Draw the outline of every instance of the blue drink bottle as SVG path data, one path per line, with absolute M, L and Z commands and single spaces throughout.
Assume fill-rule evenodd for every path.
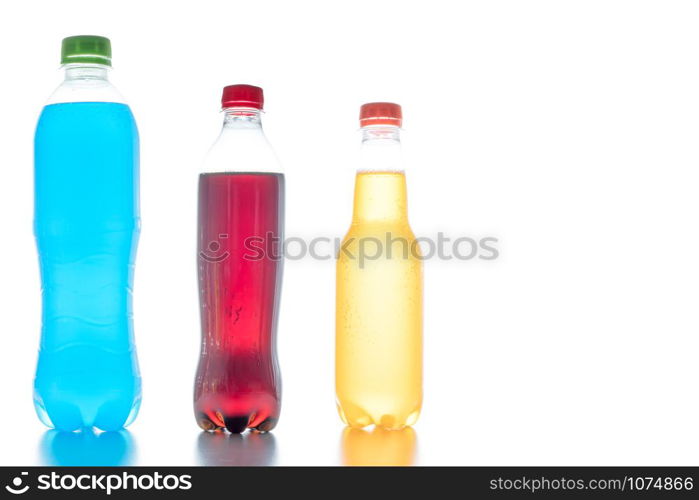
M 102 37 L 79 36 L 63 39 L 62 57 L 65 79 L 50 99 L 40 117 L 35 134 L 35 216 L 34 227 L 40 262 L 43 308 L 41 341 L 34 390 L 35 409 L 43 424 L 67 431 L 94 427 L 104 430 L 115 430 L 131 423 L 137 415 L 141 397 L 141 383 L 134 341 L 132 314 L 132 289 L 135 254 L 140 231 L 138 181 L 139 161 L 139 142 L 137 129 L 131 110 L 108 80 L 111 58 L 110 40 Z

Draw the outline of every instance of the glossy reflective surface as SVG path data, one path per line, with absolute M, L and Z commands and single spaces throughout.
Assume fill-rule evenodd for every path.
M 417 440 L 416 433 L 412 427 L 406 427 L 400 430 L 387 430 L 378 427 L 371 430 L 358 429 L 347 427 L 342 433 L 341 444 L 343 465 L 356 466 L 408 466 L 414 464 L 416 454 Z
M 44 465 L 55 466 L 124 466 L 133 465 L 136 453 L 135 443 L 130 432 L 126 430 L 103 432 L 96 432 L 85 429 L 78 432 L 67 432 L 52 430 L 45 432 L 40 444 L 40 457 Z
M 199 465 L 210 466 L 262 466 L 275 465 L 276 457 L 276 439 L 273 433 L 263 433 L 250 432 L 243 434 L 229 434 L 221 431 L 211 433 L 202 431 L 197 440 L 197 460 Z

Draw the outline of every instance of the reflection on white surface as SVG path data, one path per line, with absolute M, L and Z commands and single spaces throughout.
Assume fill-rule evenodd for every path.
M 276 458 L 276 443 L 273 433 L 267 433 L 247 432 L 243 434 L 230 434 L 220 431 L 215 432 L 203 432 L 199 434 L 197 441 L 198 460 L 200 465 L 213 466 L 263 466 L 274 465 Z
M 411 426 L 399 430 L 390 431 L 377 427 L 371 430 L 356 429 L 347 427 L 343 430 L 341 442 L 343 464 L 353 466 L 404 466 L 413 465 L 415 461 L 417 434 Z
M 135 454 L 135 447 L 134 440 L 130 432 L 126 430 L 111 432 L 96 432 L 91 429 L 84 429 L 78 432 L 66 432 L 51 430 L 45 432 L 40 445 L 40 454 L 42 462 L 46 465 L 55 466 L 124 466 L 132 464 Z

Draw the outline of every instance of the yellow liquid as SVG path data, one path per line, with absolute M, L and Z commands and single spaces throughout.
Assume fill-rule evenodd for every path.
M 422 265 L 418 247 L 407 220 L 405 175 L 401 172 L 359 172 L 356 177 L 353 222 L 344 240 L 337 264 L 336 297 L 336 390 L 338 409 L 342 420 L 352 427 L 361 428 L 372 424 L 387 429 L 399 429 L 414 424 L 419 416 L 422 400 Z

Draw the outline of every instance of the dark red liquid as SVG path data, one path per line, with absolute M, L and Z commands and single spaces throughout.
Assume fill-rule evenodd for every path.
M 280 174 L 240 173 L 200 174 L 199 187 L 198 260 L 202 339 L 201 354 L 196 378 L 194 404 L 197 421 L 204 430 L 213 430 L 224 427 L 236 434 L 248 428 L 269 432 L 276 424 L 280 413 L 281 384 L 276 353 L 276 334 L 282 272 L 281 241 L 283 234 L 284 177 Z

